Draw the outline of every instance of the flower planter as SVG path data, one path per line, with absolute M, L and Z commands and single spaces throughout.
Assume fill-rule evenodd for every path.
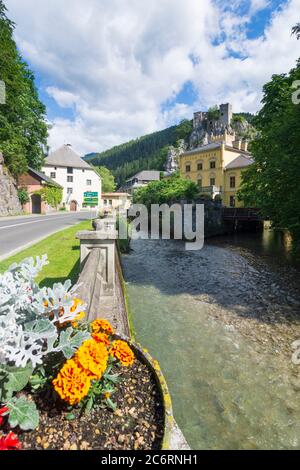
M 119 335 L 118 336 L 119 338 L 127 341 L 137 358 L 148 367 L 151 371 L 156 382 L 159 393 L 163 411 L 163 416 L 164 424 L 163 435 L 160 448 L 163 450 L 167 450 L 171 448 L 170 447 L 171 438 L 174 428 L 175 422 L 173 414 L 172 403 L 171 397 L 168 388 L 166 381 L 159 365 L 158 361 L 153 359 L 148 350 L 143 348 L 141 345 Z
M 137 450 L 168 449 L 174 422 L 170 396 L 158 362 L 153 360 L 147 351 L 128 339 L 116 335 L 111 324 L 106 319 L 97 319 L 91 323 L 85 322 L 84 303 L 76 297 L 70 281 L 63 284 L 55 284 L 52 289 L 40 290 L 34 282 L 35 277 L 47 260 L 43 257 L 23 262 L 20 266 L 15 266 L 0 278 L 0 298 L 4 299 L 4 314 L 1 319 L 6 334 L 0 346 L 2 362 L 0 373 L 0 449 L 61 450 Z M 7 283 L 19 292 L 19 296 L 7 295 Z

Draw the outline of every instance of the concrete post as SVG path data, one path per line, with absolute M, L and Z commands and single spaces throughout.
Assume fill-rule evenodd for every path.
M 80 252 L 81 272 L 89 255 L 94 248 L 100 249 L 99 266 L 98 274 L 99 272 L 102 278 L 103 294 L 106 295 L 111 295 L 114 293 L 115 285 L 115 245 L 117 237 L 117 232 L 114 230 L 109 230 L 103 231 L 81 231 L 76 234 L 76 238 L 80 240 Z

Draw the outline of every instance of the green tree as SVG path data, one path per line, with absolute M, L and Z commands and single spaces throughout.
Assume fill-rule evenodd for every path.
M 193 128 L 193 124 L 192 121 L 185 119 L 180 122 L 180 123 L 177 127 L 176 131 L 175 132 L 177 140 L 182 139 L 187 140 L 192 132 Z
M 157 204 L 170 203 L 182 200 L 193 200 L 198 193 L 198 186 L 192 181 L 182 178 L 176 173 L 170 177 L 157 181 L 152 182 L 145 187 L 138 189 L 134 194 L 134 202 L 146 205 L 148 208 L 152 204 Z
M 295 34 L 298 40 L 300 40 L 300 23 L 297 23 L 292 29 L 292 34 Z
M 296 250 L 300 250 L 300 208 L 298 202 L 300 198 L 300 169 L 299 162 L 300 140 L 300 105 L 292 98 L 295 91 L 294 82 L 300 79 L 300 59 L 296 67 L 287 74 L 274 75 L 271 81 L 263 87 L 263 107 L 254 120 L 259 134 L 253 142 L 251 147 L 255 163 L 243 173 L 242 185 L 239 194 L 239 199 L 243 200 L 247 206 L 255 206 L 261 208 L 263 214 L 271 219 L 275 227 L 288 229 L 292 234 Z
M 114 192 L 116 188 L 115 178 L 114 176 L 109 169 L 103 166 L 102 166 L 98 168 L 102 181 L 102 191 L 106 193 L 107 192 Z
M 34 81 L 34 77 L 27 65 L 22 59 L 13 40 L 14 23 L 7 18 L 6 13 L 6 8 L 2 0 L 0 0 L 0 79 L 5 83 L 6 93 L 6 103 L 0 106 L 0 150 L 3 154 L 5 159 L 5 163 L 9 169 L 15 176 L 27 170 L 28 165 L 34 168 L 39 169 L 42 165 L 47 136 L 47 127 L 45 119 L 45 107 L 39 100 L 37 91 Z
M 208 114 L 208 119 L 211 120 L 218 120 L 220 116 L 220 114 L 219 107 L 216 105 L 210 108 L 209 107 Z

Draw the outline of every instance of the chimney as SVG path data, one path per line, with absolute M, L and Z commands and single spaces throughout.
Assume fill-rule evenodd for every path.
M 245 151 L 246 153 L 248 150 L 248 142 L 249 141 L 245 140 L 243 142 L 242 140 L 241 146 L 241 150 Z
M 241 150 L 241 144 L 242 146 L 241 140 L 234 140 L 232 143 L 233 148 L 240 150 Z

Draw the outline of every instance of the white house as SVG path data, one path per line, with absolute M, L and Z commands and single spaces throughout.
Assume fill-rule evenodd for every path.
M 43 172 L 50 178 L 63 187 L 63 203 L 68 210 L 75 211 L 90 207 L 99 208 L 101 204 L 101 195 L 102 191 L 101 178 L 95 170 L 77 154 L 73 150 L 70 144 L 63 146 L 48 156 L 45 160 L 43 167 Z

